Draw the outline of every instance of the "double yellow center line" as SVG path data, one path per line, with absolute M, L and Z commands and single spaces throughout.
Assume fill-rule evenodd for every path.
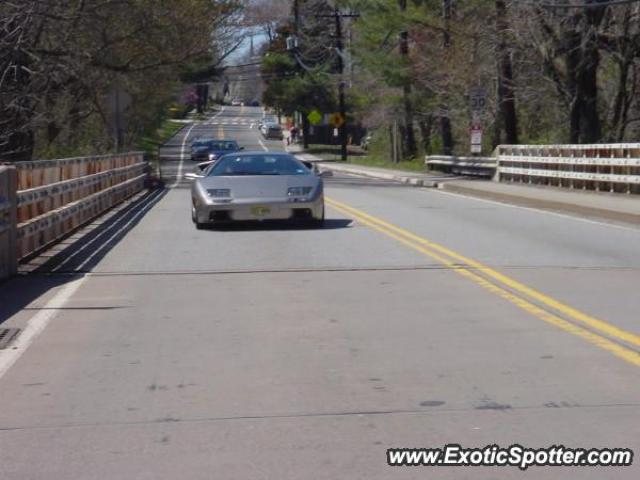
M 563 330 L 579 337 L 635 365 L 640 367 L 640 354 L 637 349 L 640 345 L 640 336 L 617 327 L 605 321 L 593 317 L 517 281 L 481 263 L 460 254 L 439 244 L 334 199 L 326 198 L 327 205 L 346 215 L 354 217 L 359 222 L 435 260 L 486 289 L 538 318 Z

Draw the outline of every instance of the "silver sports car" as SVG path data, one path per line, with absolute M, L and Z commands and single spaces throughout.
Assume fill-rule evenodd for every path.
M 277 152 L 234 152 L 223 156 L 204 170 L 195 180 L 192 187 L 192 219 L 198 229 L 206 225 L 236 221 L 267 220 L 298 220 L 320 225 L 324 222 L 324 206 L 323 183 L 322 177 L 290 154 Z

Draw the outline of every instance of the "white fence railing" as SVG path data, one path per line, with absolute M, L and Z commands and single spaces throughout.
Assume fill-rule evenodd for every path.
M 599 191 L 626 193 L 640 193 L 640 144 L 591 144 L 589 145 L 502 145 L 497 148 L 497 180 L 504 182 L 512 182 L 539 185 L 549 185 L 568 188 Z
M 0 279 L 15 272 L 16 262 L 44 248 L 113 206 L 143 189 L 147 178 L 148 165 L 144 160 L 144 155 L 138 152 L 102 156 L 28 162 L 23 162 L 0 167 L 0 267 Z

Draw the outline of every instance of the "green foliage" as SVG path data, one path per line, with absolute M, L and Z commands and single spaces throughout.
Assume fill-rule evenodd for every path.
M 328 112 L 335 109 L 335 87 L 329 74 L 330 64 L 322 61 L 306 71 L 298 62 L 292 53 L 285 51 L 283 47 L 284 43 L 276 41 L 271 47 L 271 51 L 264 56 L 261 68 L 262 74 L 266 84 L 266 88 L 263 94 L 263 103 L 268 106 L 287 115 L 292 115 L 296 110 L 304 113 L 317 109 L 323 112 Z M 279 31 L 280 37 L 288 34 L 288 29 L 283 29 Z

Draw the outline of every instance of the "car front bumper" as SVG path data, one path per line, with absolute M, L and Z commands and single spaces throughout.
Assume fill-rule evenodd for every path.
M 324 198 L 322 194 L 317 199 L 307 202 L 273 201 L 262 201 L 242 203 L 221 203 L 194 205 L 194 220 L 200 223 L 221 223 L 239 221 L 284 220 L 321 220 L 324 216 Z

